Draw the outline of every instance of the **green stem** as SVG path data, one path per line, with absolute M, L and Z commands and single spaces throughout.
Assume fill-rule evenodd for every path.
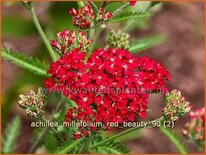
M 34 153 L 39 146 L 40 145 L 41 145 L 47 134 L 51 128 L 49 127 L 45 127 L 47 128 L 44 128 L 40 135 L 38 137 L 35 141 L 31 147 L 28 152 L 30 155 L 30 153 Z M 64 102 L 63 103 L 63 98 L 57 105 L 54 112 L 55 112 L 55 113 L 59 111 Z
M 108 138 L 90 147 L 90 149 L 92 149 L 100 145 L 102 145 L 108 142 L 119 138 L 126 135 L 127 134 L 131 133 L 132 132 L 143 128 L 143 126 L 140 126 L 136 128 L 131 128 L 115 135 L 110 137 L 111 138 Z M 148 122 L 147 121 L 147 126 L 149 126 L 154 125 L 152 124 L 156 121 L 163 121 L 164 119 L 164 117 L 159 117 L 161 118 Z
M 180 140 L 169 130 L 171 129 L 166 128 L 163 126 L 161 126 L 160 129 L 161 132 L 165 134 L 166 138 L 167 136 L 168 138 L 176 147 L 178 151 L 182 154 L 188 154 L 187 150 Z
M 78 152 L 81 154 L 88 154 L 89 152 L 89 146 L 92 140 L 93 136 L 91 135 L 86 141 L 83 145 L 80 151 Z
M 57 130 L 55 128 L 51 127 L 51 131 L 53 132 L 55 136 L 58 140 L 59 141 L 62 143 L 65 142 L 63 138 L 58 134 L 60 133 L 57 133 Z
M 100 34 L 102 29 L 101 28 L 97 28 L 96 30 L 95 28 L 93 35 L 92 36 L 94 37 L 91 37 L 93 41 L 92 46 L 91 44 L 90 48 L 87 53 L 86 58 L 86 62 L 92 53 L 94 49 L 98 38 Z
M 42 39 L 45 45 L 51 56 L 53 61 L 56 61 L 58 58 L 54 51 L 53 50 L 44 32 L 37 18 L 36 14 L 34 10 L 34 9 L 33 5 L 30 11 L 31 11 L 33 21 Z
M 34 153 L 41 143 L 42 143 L 46 136 L 50 128 L 48 127 L 44 128 L 44 129 L 38 137 L 36 141 L 35 141 L 31 147 L 28 152 L 28 154 Z

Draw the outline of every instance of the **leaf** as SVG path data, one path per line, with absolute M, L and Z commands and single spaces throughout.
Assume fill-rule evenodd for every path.
M 165 38 L 162 34 L 162 36 L 153 36 L 142 39 L 139 39 L 134 41 L 130 43 L 130 46 L 129 51 L 132 53 L 139 52 L 148 48 L 152 48 L 150 47 L 157 45 L 161 43 L 165 40 Z
M 12 63 L 19 67 L 23 68 L 36 74 L 43 76 L 49 76 L 47 75 L 47 71 L 49 67 L 49 66 L 39 60 L 39 59 L 31 57 L 31 56 L 24 55 L 23 53 L 19 52 L 14 52 L 9 49 L 3 47 L 1 50 L 2 51 L 1 54 L 4 59 L 8 60 Z
M 128 154 L 129 152 L 128 148 L 124 145 L 118 142 L 111 141 L 104 145 L 98 146 L 96 150 L 96 153 L 109 154 Z
M 165 135 L 176 147 L 178 151 L 182 154 L 186 154 L 188 153 L 187 149 L 188 150 L 184 143 L 183 142 L 179 134 L 178 134 L 174 132 L 170 129 L 166 128 L 162 126 L 161 125 L 160 130 L 161 132 L 165 134 Z
M 19 117 L 17 115 L 8 126 L 2 139 L 2 145 L 3 145 L 2 149 L 2 153 L 6 153 L 9 154 L 14 153 L 14 150 L 16 146 L 16 141 L 18 136 L 20 132 L 21 121 Z
M 73 140 L 72 142 L 63 144 L 62 146 L 58 147 L 56 151 L 53 153 L 58 154 L 65 154 L 69 153 L 71 154 L 76 153 L 78 152 L 81 145 L 83 144 L 84 138 L 80 138 L 82 139 Z
M 133 18 L 137 19 L 142 18 L 146 18 L 150 16 L 151 15 L 147 12 L 140 12 L 126 11 L 128 12 L 124 12 L 113 17 L 108 21 L 112 23 L 122 22 L 126 20 L 135 19 Z

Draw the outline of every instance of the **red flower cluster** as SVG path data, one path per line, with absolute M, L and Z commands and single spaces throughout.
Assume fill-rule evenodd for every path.
M 67 53 L 57 61 L 52 63 L 49 70 L 48 69 L 48 74 L 49 74 L 53 76 L 49 78 L 44 81 L 45 88 L 46 87 L 50 92 L 54 91 L 58 92 L 63 91 L 61 90 L 66 90 L 67 86 L 72 86 L 75 84 L 75 80 L 80 77 L 80 74 L 85 71 L 84 69 L 85 67 L 83 66 L 85 66 L 83 61 L 86 53 L 84 52 L 80 52 L 77 48 L 72 51 Z M 65 92 L 64 91 L 66 97 L 67 96 L 66 91 Z
M 53 76 L 46 80 L 45 81 L 45 86 L 50 90 L 64 90 L 64 95 L 75 101 L 79 107 L 74 109 L 69 109 L 65 119 L 65 121 L 70 122 L 74 120 L 88 122 L 102 122 L 104 129 L 109 129 L 107 122 L 117 122 L 121 124 L 125 121 L 134 121 L 136 116 L 146 117 L 148 93 L 145 93 L 145 90 L 154 90 L 161 89 L 162 87 L 166 89 L 165 80 L 169 80 L 170 76 L 167 70 L 160 64 L 148 58 L 138 58 L 134 56 L 127 50 L 110 48 L 108 49 L 99 49 L 95 50 L 86 63 L 83 62 L 85 54 L 78 49 L 76 49 L 68 53 L 57 61 L 52 64 L 48 72 Z M 90 126 L 86 128 L 79 127 L 80 134 L 76 133 L 76 137 L 88 135 L 88 131 L 96 131 L 96 126 Z
M 171 77 L 168 71 L 166 69 L 165 70 L 163 65 L 158 63 L 158 62 L 152 60 L 148 57 L 143 57 L 138 59 L 139 61 L 138 65 L 139 73 L 138 71 L 139 78 L 139 82 L 140 80 L 144 88 L 145 88 L 147 92 L 151 93 L 157 91 L 161 91 L 165 93 L 169 92 L 166 86 L 165 79 L 170 80 L 171 80 Z
M 68 12 L 73 16 L 72 21 L 75 26 L 80 29 L 89 29 L 91 28 L 94 21 L 95 19 L 96 23 L 97 24 L 101 24 L 107 21 L 112 17 L 112 13 L 110 12 L 109 12 L 105 14 L 105 9 L 101 8 L 100 7 L 99 13 L 98 11 L 96 18 L 91 6 L 87 2 L 84 7 L 83 7 L 78 10 L 77 10 L 73 8 Z
M 74 31 L 70 31 L 67 29 L 64 30 L 64 31 L 57 33 L 57 41 L 52 39 L 50 43 L 54 50 L 60 55 L 62 55 L 69 51 L 74 50 L 72 49 L 78 48 L 83 51 L 85 51 L 91 44 L 93 39 L 87 38 L 87 34 L 85 32 L 81 31 L 78 32 L 78 35 L 76 35 Z

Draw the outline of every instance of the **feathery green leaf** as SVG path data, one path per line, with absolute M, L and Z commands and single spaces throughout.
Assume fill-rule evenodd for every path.
M 43 76 L 48 76 L 47 73 L 47 71 L 49 67 L 48 65 L 40 61 L 39 59 L 28 56 L 20 52 L 14 51 L 16 52 L 14 52 L 9 49 L 3 47 L 1 50 L 2 51 L 1 54 L 4 59 L 8 60 L 12 63 L 19 67 L 23 68 L 36 74 Z
M 128 154 L 129 152 L 128 148 L 124 145 L 118 142 L 110 141 L 112 142 L 108 142 L 107 144 L 99 146 L 96 148 L 96 153 L 109 154 Z
M 2 138 L 2 153 L 9 154 L 14 153 L 14 152 L 16 145 L 16 140 L 20 132 L 21 122 L 20 118 L 17 116 L 11 121 L 13 122 L 9 123 L 7 128 Z
M 80 138 L 82 139 L 78 139 L 71 142 L 70 143 L 66 143 L 59 147 L 57 149 L 54 153 L 57 154 L 65 154 L 69 153 L 72 154 L 77 153 L 81 145 L 83 144 L 84 138 Z
M 138 39 L 130 43 L 130 46 L 129 51 L 132 53 L 139 52 L 143 50 L 147 49 L 162 43 L 165 39 L 166 38 L 162 35 L 158 36 L 152 36 L 142 39 Z
M 133 18 L 137 19 L 142 18 L 146 18 L 150 16 L 151 15 L 147 12 L 139 12 L 128 11 L 121 13 L 113 17 L 108 21 L 112 23 L 122 22 L 126 20 L 135 19 Z

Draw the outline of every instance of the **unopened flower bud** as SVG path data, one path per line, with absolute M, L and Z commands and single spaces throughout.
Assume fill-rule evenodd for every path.
M 72 8 L 73 9 L 69 10 L 69 13 L 73 16 L 77 16 L 78 12 L 76 9 Z
M 104 16 L 108 19 L 110 19 L 112 16 L 112 12 L 109 12 Z

